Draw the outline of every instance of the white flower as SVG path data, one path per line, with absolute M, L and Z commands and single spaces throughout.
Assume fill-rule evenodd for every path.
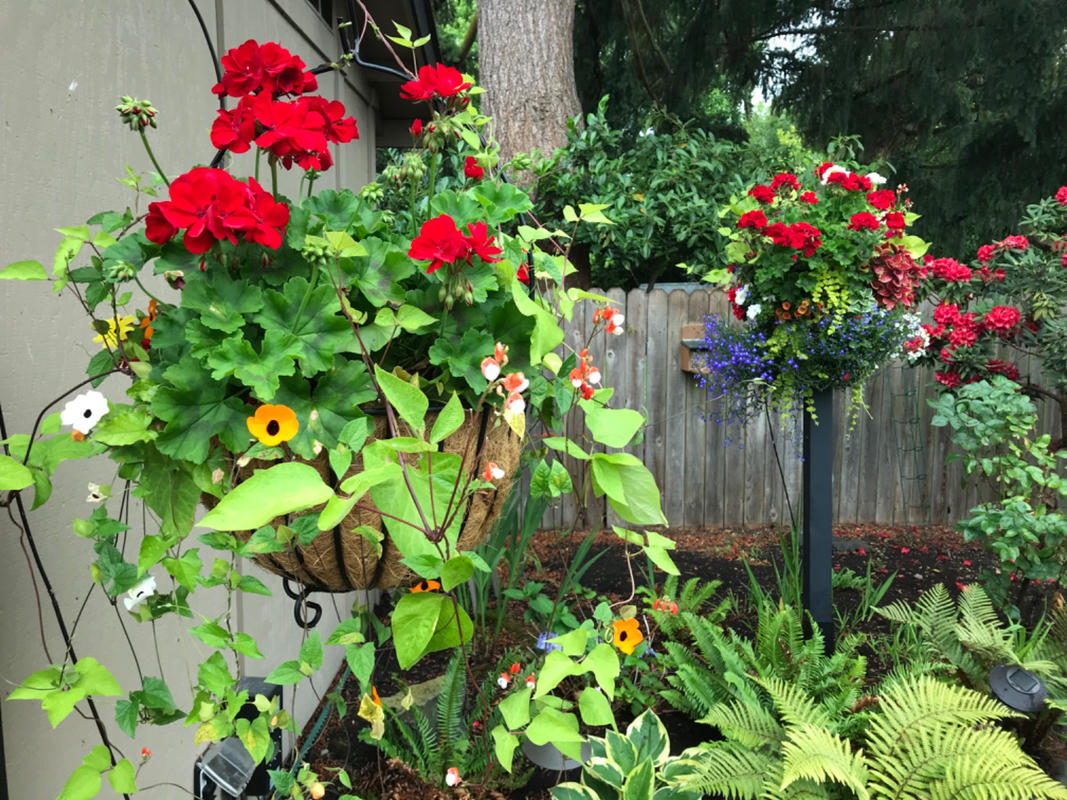
M 502 673 L 498 679 L 498 686 L 502 689 L 507 689 L 510 683 L 510 679 L 506 674 Z
M 103 394 L 95 390 L 91 390 L 74 398 L 67 403 L 61 413 L 61 423 L 73 427 L 75 431 L 84 435 L 89 433 L 96 424 L 108 411 L 108 403 Z
M 621 327 L 625 320 L 625 316 L 620 312 L 615 312 L 611 317 L 610 321 L 612 325 L 617 327 Z
M 590 384 L 596 384 L 600 383 L 601 379 L 601 373 L 595 367 L 590 369 L 586 376 L 586 382 Z
M 870 172 L 865 176 L 870 180 L 872 184 L 877 185 L 881 185 L 887 183 L 887 178 L 876 172 Z
M 495 380 L 499 377 L 501 370 L 500 365 L 494 357 L 488 356 L 481 361 L 481 371 L 486 380 L 491 382 Z
M 507 397 L 505 403 L 506 410 L 516 415 L 525 413 L 525 401 L 518 392 L 512 392 Z
M 754 303 L 749 306 L 746 312 L 746 317 L 750 320 L 754 320 L 758 316 L 762 309 L 762 305 L 758 303 Z
M 460 774 L 457 767 L 450 767 L 447 771 L 445 776 L 446 786 L 453 787 L 459 784 L 461 780 Z
M 836 173 L 848 173 L 847 169 L 838 165 L 831 165 L 823 174 L 821 180 L 822 185 L 826 185 L 829 181 L 830 176 Z
M 525 683 L 526 687 L 532 689 L 535 687 L 535 679 L 532 674 L 526 678 Z
M 747 284 L 738 287 L 735 293 L 735 303 L 740 306 L 745 304 L 749 291 Z
M 127 596 L 123 598 L 123 602 L 128 611 L 132 611 L 136 608 L 149 597 L 156 594 L 156 580 L 154 576 L 149 575 L 128 591 Z
M 97 503 L 101 502 L 110 496 L 110 488 L 93 483 L 88 483 L 88 495 L 85 502 L 92 503 Z

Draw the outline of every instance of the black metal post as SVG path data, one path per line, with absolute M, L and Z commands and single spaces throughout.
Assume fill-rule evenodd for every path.
M 804 605 L 823 635 L 827 655 L 834 649 L 834 631 L 832 593 L 833 447 L 833 395 L 831 390 L 823 390 L 815 393 L 813 400 L 814 417 L 806 409 L 803 418 L 803 515 L 802 543 L 803 597 Z

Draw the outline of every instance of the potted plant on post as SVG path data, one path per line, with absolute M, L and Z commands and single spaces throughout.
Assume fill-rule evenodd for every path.
M 833 646 L 833 620 L 831 580 L 833 442 L 832 437 L 832 391 L 849 387 L 855 407 L 862 407 L 862 383 L 889 357 L 903 352 L 903 344 L 919 330 L 919 318 L 910 312 L 926 269 L 917 261 L 928 245 L 906 230 L 916 217 L 903 184 L 895 190 L 883 188 L 887 178 L 853 163 L 826 162 L 810 171 L 784 172 L 750 188 L 719 212 L 733 223 L 719 231 L 730 240 L 725 253 L 732 263 L 705 276 L 727 287 L 733 315 L 742 322 L 739 328 L 711 316 L 706 321 L 704 351 L 696 358 L 705 371 L 697 378 L 712 397 L 726 397 L 725 419 L 744 420 L 757 409 L 803 410 L 803 590 L 805 606 L 821 629 L 828 648 Z
M 310 590 L 335 591 L 416 583 L 428 590 L 400 595 L 386 631 L 403 669 L 435 650 L 466 647 L 474 627 L 452 592 L 486 564 L 471 551 L 489 528 L 510 486 L 531 417 L 547 430 L 534 472 L 559 494 L 571 485 L 554 452 L 591 462 L 595 487 L 633 525 L 665 524 L 653 477 L 634 457 L 606 450 L 626 446 L 644 422 L 637 412 L 615 408 L 582 354 L 557 352 L 575 302 L 604 300 L 564 286 L 568 254 L 539 245 L 564 239 L 522 218 L 531 205 L 524 191 L 503 179 L 471 81 L 446 65 L 425 66 L 402 87 L 403 97 L 432 105 L 432 122 L 412 125 L 413 151 L 362 190 L 314 190 L 315 179 L 332 165 L 331 148 L 357 137 L 357 125 L 340 103 L 317 96 L 315 73 L 278 44 L 249 41 L 222 57 L 223 73 L 214 93 L 237 101 L 219 112 L 210 135 L 217 159 L 171 178 L 161 167 L 155 184 L 134 187 L 152 198 L 145 213 L 105 211 L 66 229 L 52 275 L 32 260 L 9 265 L 0 278 L 53 281 L 55 290 L 73 295 L 88 315 L 101 350 L 88 363 L 84 391 L 26 433 L 7 438 L 10 455 L 0 456 L 0 487 L 16 502 L 32 486 L 36 505 L 48 499 L 51 472 L 64 460 L 107 453 L 127 487 L 74 526 L 78 535 L 92 540 L 95 559 L 86 569 L 114 603 L 145 623 L 171 613 L 191 616 L 197 591 L 271 593 L 261 581 L 222 558 L 205 572 L 205 547 L 248 558 Z M 198 668 L 191 708 L 179 709 L 162 678 L 129 691 L 117 685 L 101 657 L 55 663 L 29 677 L 11 697 L 40 700 L 56 725 L 81 697 L 122 694 L 118 724 L 131 737 L 139 724 L 186 720 L 198 745 L 238 735 L 256 762 L 271 758 L 273 730 L 296 727 L 274 702 L 241 689 L 236 656 L 260 656 L 252 636 L 232 629 L 224 616 L 206 618 L 190 631 L 213 650 Z M 376 651 L 368 622 L 351 618 L 327 642 L 343 647 L 369 704 Z M 72 778 L 82 788 L 106 772 L 119 792 L 134 791 L 132 769 L 102 732 L 102 744 Z M 303 680 L 322 664 L 322 641 L 311 633 L 297 659 L 276 666 L 267 681 L 286 685 Z M 118 113 L 146 142 L 157 115 L 148 102 L 124 98 Z M 155 522 L 137 539 L 128 539 L 130 496 L 141 499 Z M 221 167 L 226 155 L 256 150 L 255 175 L 240 177 Z M 314 775 L 271 773 L 280 792 L 298 797 Z M 128 403 L 109 402 L 95 387 L 114 378 L 126 378 Z M 278 193 L 278 170 L 303 169 L 298 197 Z M 585 417 L 592 437 L 579 443 L 551 434 Z M 150 293 L 140 278 L 146 269 L 166 278 L 170 291 Z M 578 206 L 577 219 L 605 221 L 595 206 Z M 237 718 L 243 705 L 255 700 L 258 717 Z M 410 34 L 402 29 L 391 41 L 412 49 Z M 197 521 L 201 501 L 211 509 Z

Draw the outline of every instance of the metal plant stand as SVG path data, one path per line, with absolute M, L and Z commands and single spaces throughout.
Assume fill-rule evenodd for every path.
M 833 390 L 822 390 L 815 393 L 813 399 L 814 420 L 812 413 L 805 408 L 803 419 L 802 518 L 802 546 L 803 604 L 823 636 L 827 654 L 832 652 L 834 645 L 834 632 L 832 590 L 833 452 Z

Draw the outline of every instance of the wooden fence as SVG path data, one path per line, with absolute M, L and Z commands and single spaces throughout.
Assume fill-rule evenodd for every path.
M 754 419 L 743 427 L 716 424 L 717 405 L 680 366 L 681 326 L 701 322 L 706 314 L 729 313 L 724 293 L 700 285 L 670 290 L 593 290 L 608 297 L 626 315 L 626 336 L 598 336 L 589 349 L 607 384 L 616 390 L 610 406 L 637 409 L 647 417 L 647 425 L 637 442 L 626 448 L 651 470 L 662 492 L 662 506 L 671 526 L 745 526 L 789 521 L 789 504 L 797 515 L 801 480 L 800 423 L 786 418 Z M 834 439 L 835 445 L 834 493 L 835 521 L 897 524 L 954 523 L 992 492 L 970 481 L 964 486 L 960 463 L 945 464 L 951 446 L 950 429 L 932 427 L 929 400 L 935 396 L 932 370 L 907 368 L 894 361 L 868 382 L 864 395 L 869 414 L 862 412 L 850 432 L 842 392 L 835 399 Z M 547 510 L 542 524 L 547 528 L 624 524 L 589 490 L 587 520 L 578 521 L 574 503 L 568 499 Z M 592 307 L 585 304 L 567 327 L 567 343 L 577 351 L 592 328 Z M 1042 428 L 1057 435 L 1058 417 L 1045 408 Z

